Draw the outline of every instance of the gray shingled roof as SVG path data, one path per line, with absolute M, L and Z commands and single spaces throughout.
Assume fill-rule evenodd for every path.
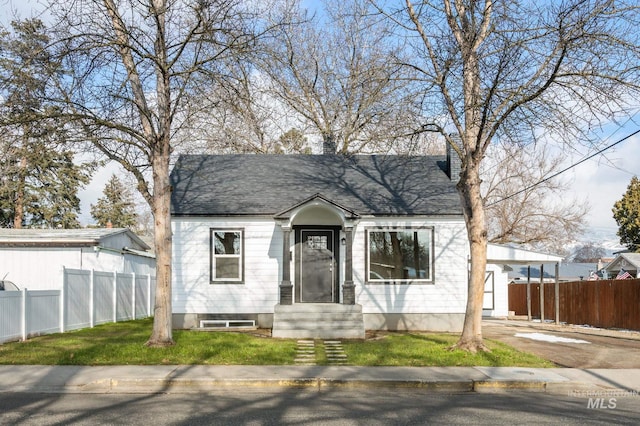
M 410 157 L 402 156 L 375 156 L 363 155 L 346 157 L 338 155 L 186 155 L 180 156 L 171 174 L 172 191 L 172 214 L 177 216 L 184 215 L 274 215 L 318 194 L 335 203 L 360 215 L 461 215 L 460 201 L 454 184 L 446 174 L 445 156 Z

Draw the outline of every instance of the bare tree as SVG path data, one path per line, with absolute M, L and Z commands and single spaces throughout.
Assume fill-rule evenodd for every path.
M 207 88 L 224 85 L 226 80 L 234 78 L 228 71 L 227 61 L 235 60 L 239 52 L 247 51 L 263 29 L 261 17 L 268 14 L 258 7 L 268 7 L 267 3 L 236 0 L 209 0 L 189 1 L 159 0 L 78 0 L 73 2 L 51 2 L 51 10 L 58 20 L 55 29 L 68 74 L 63 87 L 59 87 L 58 99 L 65 114 L 102 154 L 119 164 L 136 178 L 137 188 L 151 208 L 154 219 L 154 232 L 157 266 L 156 278 L 157 282 L 153 330 L 147 344 L 151 346 L 172 345 L 170 190 L 169 175 L 170 156 L 195 111 L 209 106 L 201 104 L 207 97 L 197 96 Z
M 261 68 L 262 73 L 269 77 L 273 95 L 286 105 L 312 129 L 312 133 L 321 139 L 326 149 L 346 153 L 387 150 L 395 137 L 407 134 L 416 116 L 414 93 L 410 93 L 405 74 L 409 71 L 400 66 L 396 58 L 402 52 L 397 40 L 389 32 L 388 23 L 371 14 L 366 0 L 356 0 L 348 2 L 324 1 L 324 13 L 312 16 L 298 7 L 292 26 L 282 27 L 279 36 L 272 39 Z
M 573 262 L 584 263 L 596 263 L 601 262 L 603 258 L 607 255 L 606 249 L 602 247 L 591 241 L 589 241 L 577 247 L 574 252 L 571 259 Z
M 407 66 L 420 73 L 416 83 L 422 85 L 425 122 L 420 128 L 440 133 L 460 157 L 462 165 L 458 187 L 469 238 L 471 259 L 466 311 L 462 334 L 455 347 L 471 351 L 487 350 L 482 338 L 481 319 L 488 233 L 480 175 L 481 167 L 488 148 L 497 141 L 524 144 L 550 134 L 568 143 L 589 142 L 589 127 L 625 110 L 638 94 L 638 7 L 635 2 L 603 0 L 574 0 L 545 2 L 474 0 L 444 0 L 440 3 L 406 0 L 402 7 L 378 3 L 380 12 L 397 24 L 397 35 L 405 38 L 414 50 Z
M 278 137 L 290 127 L 292 122 L 299 124 L 299 120 L 290 118 L 296 115 L 283 105 L 266 86 L 263 76 L 256 72 L 254 66 L 245 62 L 237 61 L 235 68 L 238 78 L 228 82 L 224 87 L 215 88 L 219 93 L 211 93 L 221 101 L 210 110 L 202 110 L 197 117 L 200 122 L 207 125 L 203 126 L 206 130 L 199 135 L 202 140 L 201 149 L 207 152 L 224 153 L 277 153 Z
M 533 249 L 543 249 L 565 256 L 569 244 L 576 241 L 584 229 L 586 215 L 589 208 L 588 202 L 579 200 L 564 193 L 569 187 L 567 180 L 559 177 L 551 178 L 563 168 L 563 155 L 550 153 L 541 143 L 534 147 L 529 147 L 516 145 L 494 146 L 487 151 L 487 160 L 481 170 L 483 194 L 486 209 L 489 241 L 493 243 L 517 243 Z

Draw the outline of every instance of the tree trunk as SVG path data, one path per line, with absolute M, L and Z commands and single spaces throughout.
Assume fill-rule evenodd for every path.
M 461 200 L 467 228 L 470 246 L 470 272 L 468 284 L 468 293 L 463 331 L 459 340 L 452 348 L 466 350 L 471 352 L 484 351 L 490 351 L 483 343 L 481 325 L 482 327 L 482 313 L 487 247 L 487 232 L 484 209 L 480 189 L 479 164 L 473 164 L 466 167 L 457 186 Z
M 156 274 L 156 290 L 154 314 L 154 323 L 152 333 L 146 345 L 154 347 L 170 346 L 174 344 L 172 337 L 172 297 L 171 274 L 171 255 L 172 239 L 170 217 L 170 199 L 171 191 L 169 179 L 169 145 L 167 141 L 162 152 L 153 157 L 153 179 L 154 183 L 153 196 L 153 212 L 155 224 Z
M 16 229 L 21 229 L 24 218 L 25 187 L 25 184 L 27 172 L 27 160 L 25 156 L 22 156 L 19 167 L 18 176 L 18 180 L 15 197 L 13 227 Z

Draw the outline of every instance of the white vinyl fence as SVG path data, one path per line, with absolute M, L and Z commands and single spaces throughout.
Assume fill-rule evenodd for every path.
M 137 275 L 133 273 L 124 273 L 80 270 L 64 268 L 62 290 L 0 291 L 0 343 L 16 340 L 25 340 L 31 336 L 92 327 L 98 324 L 144 318 L 152 315 L 153 304 L 155 296 L 155 277 L 148 275 Z

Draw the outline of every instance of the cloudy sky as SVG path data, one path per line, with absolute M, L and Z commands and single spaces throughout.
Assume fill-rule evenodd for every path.
M 571 182 L 571 189 L 567 196 L 576 196 L 580 199 L 588 199 L 591 207 L 588 218 L 589 234 L 601 238 L 614 239 L 617 228 L 611 212 L 614 202 L 621 198 L 633 175 L 640 175 L 640 135 L 636 135 L 617 145 L 613 148 L 571 169 L 561 176 Z M 112 166 L 97 172 L 91 184 L 81 192 L 82 206 L 81 222 L 85 223 L 90 222 L 89 207 L 102 193 L 105 184 L 112 173 L 122 173 L 117 167 Z M 12 18 L 14 11 L 22 18 L 37 15 L 39 10 L 44 10 L 39 0 L 0 0 L 0 22 L 6 25 Z M 612 127 L 603 131 L 601 147 L 607 146 L 640 129 L 640 114 L 635 119 L 624 122 L 624 126 Z M 567 155 L 566 166 L 574 164 L 596 151 L 590 151 L 583 147 Z
M 589 224 L 593 231 L 610 233 L 611 238 L 616 238 L 615 233 L 618 229 L 612 213 L 613 204 L 623 196 L 633 176 L 640 176 L 640 134 L 629 138 L 614 147 L 566 172 L 567 177 L 571 179 L 572 187 L 571 192 L 581 199 L 588 199 L 591 207 L 588 218 Z M 630 121 L 625 126 L 616 131 L 603 146 L 610 145 L 640 129 L 640 125 Z M 582 156 L 574 155 L 568 158 L 568 165 L 573 164 L 593 153 L 582 149 Z

